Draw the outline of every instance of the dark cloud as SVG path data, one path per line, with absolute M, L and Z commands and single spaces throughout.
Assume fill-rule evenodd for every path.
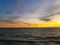
M 52 19 L 46 18 L 41 18 L 40 20 L 46 21 L 50 21 Z
M 15 22 L 8 20 L 0 20 L 0 22 L 3 22 L 10 23 L 14 24 Z
M 53 20 L 49 17 L 52 17 L 56 14 L 60 14 L 60 5 L 55 5 L 57 6 L 48 7 L 50 8 L 46 10 L 46 16 L 40 17 L 36 17 L 40 20 L 47 21 Z
M 11 17 L 13 18 L 5 19 L 1 19 L 0 22 L 4 22 L 14 24 L 21 24 L 32 25 L 30 23 L 26 23 L 22 21 L 15 21 L 19 18 L 22 18 L 20 17 Z

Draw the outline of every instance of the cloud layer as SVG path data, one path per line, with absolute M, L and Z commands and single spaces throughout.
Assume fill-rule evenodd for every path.
M 10 17 L 9 16 L 1 20 L 1 21 L 8 22 L 8 23 L 39 24 L 41 23 L 49 22 L 50 21 L 53 19 L 51 17 L 53 17 L 54 20 L 55 18 L 57 19 L 56 17 L 53 17 L 56 14 L 60 13 L 60 0 L 43 0 L 42 3 L 41 2 L 38 4 L 36 2 L 31 4 L 35 4 L 35 6 L 32 5 L 30 5 L 31 3 L 30 4 L 27 4 L 28 3 L 28 1 L 24 2 L 23 0 L 21 4 L 19 3 L 16 5 L 16 8 L 12 9 L 11 13 L 14 13 L 16 16 L 10 16 Z M 23 10 L 22 13 L 20 11 Z M 30 7 L 28 7 L 30 5 Z M 18 13 L 17 15 L 16 13 Z M 34 1 L 31 1 L 34 2 Z M 23 7 L 25 7 L 23 8 Z M 19 0 L 18 0 L 19 1 Z M 35 3 L 36 3 L 36 4 Z M 27 6 L 28 5 L 28 6 Z M 27 8 L 27 9 L 26 8 Z M 9 13 L 10 13 L 10 12 Z M 12 14 L 13 15 L 13 14 Z M 7 18 L 7 19 L 6 19 Z

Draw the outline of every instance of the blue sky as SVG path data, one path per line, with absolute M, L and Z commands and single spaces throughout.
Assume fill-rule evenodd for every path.
M 24 0 L 26 1 L 22 0 L 0 0 L 0 16 L 4 16 L 8 15 L 9 12 L 13 13 L 9 15 L 16 14 L 17 16 L 16 11 L 18 13 L 25 12 L 35 6 L 35 8 L 37 4 L 43 2 L 40 0 Z M 16 10 L 16 8 L 17 8 L 17 9 Z M 13 12 L 14 11 L 16 12 Z
M 35 17 L 42 17 L 48 15 L 49 15 L 53 12 L 49 10 L 52 8 L 57 5 L 60 5 L 60 0 L 0 0 L 0 19 L 1 17 L 0 21 L 1 19 L 10 21 L 14 19 L 14 21 L 18 21 L 17 22 L 21 21 L 25 23 L 40 23 L 40 19 Z M 54 13 L 59 12 L 60 12 L 59 10 L 55 11 L 54 12 Z M 18 17 L 16 20 L 15 17 Z M 49 11 L 51 12 L 47 13 Z M 12 18 L 12 19 L 11 20 L 11 18 Z M 43 21 L 42 20 L 42 22 L 43 22 Z

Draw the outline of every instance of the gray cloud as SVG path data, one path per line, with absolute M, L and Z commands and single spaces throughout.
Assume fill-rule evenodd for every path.
M 9 19 L 2 19 L 0 18 L 1 19 L 0 22 L 4 22 L 14 24 L 20 24 L 31 25 L 30 23 L 26 23 L 22 21 L 15 21 L 19 18 L 22 18 L 20 17 L 12 17 Z
M 60 0 L 47 0 L 40 5 L 36 6 L 37 7 L 30 9 L 32 10 L 28 10 L 28 12 L 22 14 L 18 14 L 22 16 L 21 17 L 19 16 L 10 18 L 6 20 L 0 20 L 2 21 L 10 23 L 21 23 L 30 25 L 30 23 L 28 23 L 28 21 L 33 23 L 37 20 L 41 21 L 42 20 L 47 22 L 48 21 L 53 20 L 49 17 L 55 16 L 53 15 L 60 13 Z M 12 9 L 11 12 L 6 12 L 9 13 L 13 12 L 14 13 L 18 8 L 19 10 L 19 6 L 20 8 L 23 7 L 24 3 L 21 3 L 20 7 L 18 2 L 16 6 L 16 7 L 17 8 Z M 33 19 L 37 19 L 35 20 L 33 22 Z M 37 17 L 39 19 L 34 18 Z M 31 20 L 31 21 L 28 20 L 32 19 Z M 22 0 L 22 2 L 23 2 L 23 1 Z M 22 20 L 22 18 L 23 18 L 23 19 Z
M 54 16 L 55 14 L 60 14 L 60 3 L 57 2 L 60 2 L 60 0 L 50 0 L 54 2 L 50 2 L 50 5 L 48 6 L 47 9 L 45 10 L 45 12 L 43 16 L 39 18 L 39 20 L 49 21 L 52 20 L 50 17 Z M 41 15 L 40 16 L 41 16 Z M 44 16 L 45 15 L 45 16 Z

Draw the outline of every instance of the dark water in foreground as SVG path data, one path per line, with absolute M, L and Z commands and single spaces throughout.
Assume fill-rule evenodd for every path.
M 41 29 L 43 28 L 35 29 L 28 29 L 24 28 L 26 29 L 17 28 L 13 28 L 9 29 L 5 28 L 4 29 L 0 28 L 0 45 L 60 45 L 60 28 L 47 28 Z

